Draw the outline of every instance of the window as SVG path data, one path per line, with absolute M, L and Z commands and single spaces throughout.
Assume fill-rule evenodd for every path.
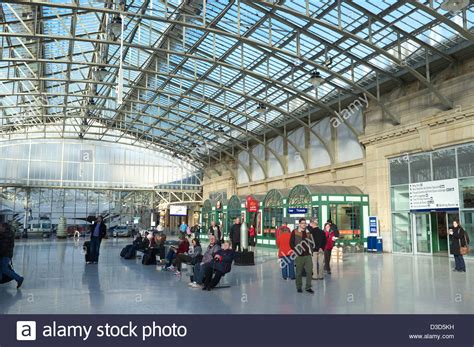
M 391 206 L 393 211 L 400 211 L 409 210 L 409 188 L 408 184 L 403 186 L 393 187 L 391 189 Z
M 391 185 L 394 185 L 405 184 L 409 183 L 408 166 L 408 162 L 407 158 L 403 157 L 402 157 L 390 160 L 390 173 Z
M 422 182 L 431 181 L 431 172 L 430 157 L 430 153 L 426 153 L 413 156 L 410 157 L 410 169 L 411 183 L 415 183 Z
M 446 150 L 443 150 L 432 153 L 433 178 L 436 180 L 455 178 L 457 177 L 456 172 L 456 164 L 455 149 L 450 149 Z
M 459 186 L 461 198 L 461 208 L 474 208 L 474 178 L 470 178 L 472 179 L 467 179 L 459 180 Z
M 392 231 L 393 251 L 396 252 L 408 253 L 412 253 L 412 244 L 410 226 L 410 222 L 409 213 L 408 212 L 404 213 L 392 213 Z
M 457 148 L 458 163 L 459 177 L 463 177 L 474 176 L 474 145 L 470 145 Z

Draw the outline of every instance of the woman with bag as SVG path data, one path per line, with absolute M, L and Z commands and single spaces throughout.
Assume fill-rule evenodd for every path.
M 466 272 L 466 268 L 465 263 L 463 256 L 469 253 L 469 248 L 468 246 L 470 241 L 468 235 L 465 231 L 460 225 L 458 221 L 453 221 L 453 228 L 449 230 L 450 238 L 450 252 L 454 255 L 455 263 L 455 267 L 452 271 Z

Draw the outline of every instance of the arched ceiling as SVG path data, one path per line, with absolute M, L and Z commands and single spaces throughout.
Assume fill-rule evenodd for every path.
M 310 122 L 335 113 L 344 105 L 363 93 L 383 111 L 387 121 L 398 125 L 398 116 L 387 109 L 380 98 L 380 90 L 401 85 L 404 81 L 415 80 L 430 90 L 444 108 L 453 108 L 452 102 L 431 83 L 430 70 L 422 67 L 436 61 L 438 66 L 447 66 L 455 61 L 454 53 L 460 47 L 473 47 L 474 7 L 472 3 L 464 10 L 454 13 L 443 10 L 440 1 L 356 1 L 350 0 L 328 1 L 298 0 L 275 1 L 233 0 L 16 0 L 0 2 L 0 38 L 2 45 L 0 64 L 0 140 L 34 137 L 115 141 L 164 151 L 201 167 L 226 155 L 236 157 L 236 152 L 253 143 L 265 144 L 270 136 L 286 133 L 286 126 L 307 126 Z M 109 32 L 116 15 L 124 18 L 124 32 L 117 37 Z M 117 87 L 120 83 L 119 70 L 121 60 L 123 67 L 123 103 L 117 103 Z M 317 70 L 324 80 L 319 87 L 312 86 L 311 75 Z M 104 79 L 96 72 L 101 69 L 107 70 Z M 258 104 L 262 104 L 265 112 L 258 112 Z

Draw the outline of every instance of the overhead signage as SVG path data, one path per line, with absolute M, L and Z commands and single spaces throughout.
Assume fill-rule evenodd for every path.
M 435 210 L 454 209 L 459 208 L 459 194 L 458 179 L 448 179 L 446 180 L 431 181 L 419 183 L 414 183 L 409 185 L 409 200 L 410 210 Z
M 186 206 L 178 205 L 170 205 L 170 215 L 173 216 L 187 216 L 187 208 Z
M 288 214 L 292 215 L 293 214 L 306 214 L 308 210 L 307 208 L 288 208 Z

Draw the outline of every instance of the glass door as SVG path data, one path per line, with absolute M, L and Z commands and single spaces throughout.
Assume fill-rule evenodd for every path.
M 447 212 L 446 215 L 446 220 L 447 224 L 446 229 L 448 232 L 448 234 L 449 235 L 449 230 L 453 228 L 453 221 L 455 221 L 455 220 L 459 222 L 459 214 L 455 212 Z M 450 252 L 450 246 L 449 237 L 450 236 L 447 236 L 447 253 L 449 256 Z
M 412 213 L 412 229 L 414 233 L 414 250 L 415 254 L 432 254 L 432 247 L 431 240 L 432 242 L 431 218 L 430 213 Z

